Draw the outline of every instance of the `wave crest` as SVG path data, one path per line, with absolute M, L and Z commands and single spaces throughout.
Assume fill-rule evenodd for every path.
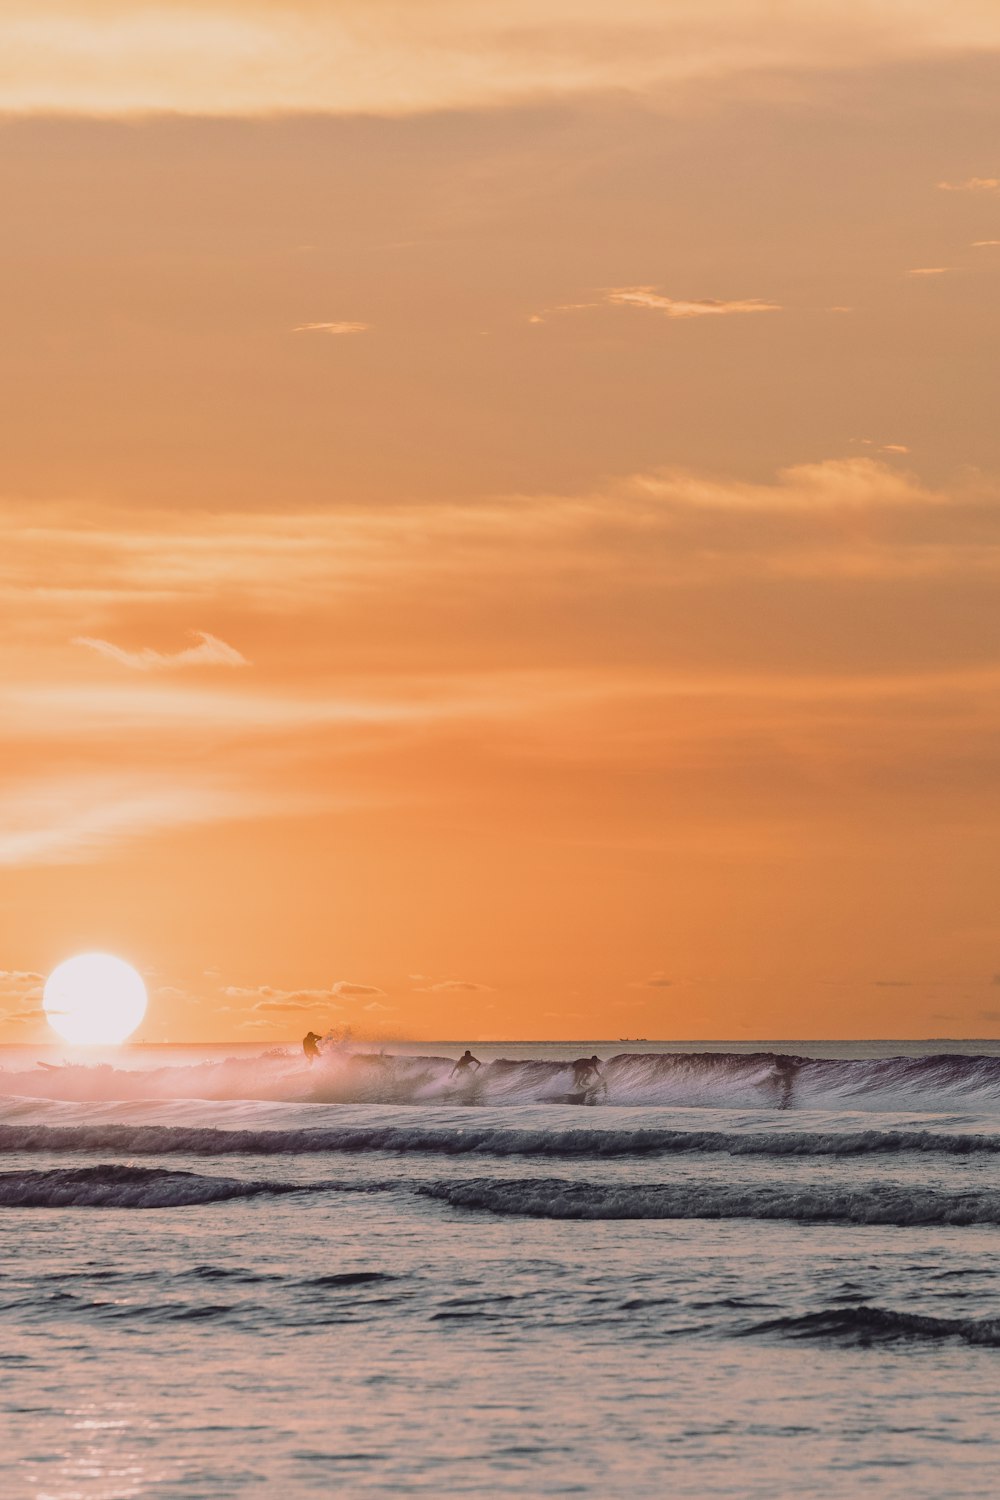
M 1000 1113 L 1000 1058 L 970 1055 L 849 1059 L 815 1059 L 771 1053 L 681 1053 L 619 1054 L 605 1061 L 603 1087 L 585 1094 L 573 1093 L 570 1062 L 547 1059 L 494 1059 L 469 1080 L 451 1080 L 451 1057 L 352 1053 L 337 1049 L 312 1066 L 293 1053 L 137 1069 L 79 1065 L 0 1071 L 0 1092 L 14 1096 L 82 1101 L 230 1100 L 234 1099 L 309 1103 L 448 1104 L 498 1106 L 532 1103 L 565 1103 L 758 1109 L 786 1108 L 921 1111 L 965 1109 Z
M 846 1132 L 794 1131 L 777 1133 L 664 1129 L 541 1129 L 474 1126 L 462 1128 L 415 1125 L 387 1126 L 353 1126 L 289 1129 L 230 1129 L 189 1126 L 94 1124 L 77 1126 L 0 1124 L 0 1153 L 70 1153 L 111 1152 L 127 1156 L 178 1156 L 195 1157 L 381 1153 L 407 1155 L 594 1159 L 710 1154 L 757 1157 L 848 1157 L 912 1153 L 932 1155 L 1000 1154 L 1000 1135 L 934 1132 L 908 1129 Z
M 869 1345 L 875 1342 L 895 1342 L 919 1339 L 936 1341 L 954 1339 L 973 1345 L 993 1348 L 1000 1347 L 1000 1319 L 959 1319 L 900 1312 L 875 1306 L 860 1305 L 828 1309 L 797 1316 L 786 1316 L 762 1322 L 742 1331 L 742 1336 L 778 1334 L 797 1339 L 823 1339 L 852 1344 Z
M 509 1180 L 484 1178 L 419 1184 L 417 1192 L 456 1208 L 483 1211 L 498 1215 L 564 1220 L 598 1220 L 749 1219 L 885 1227 L 1000 1225 L 1000 1192 L 984 1188 L 951 1194 L 931 1189 L 906 1187 L 886 1182 L 845 1187 L 833 1185 L 715 1184 L 608 1184 L 548 1178 Z
M 28 1170 L 0 1174 L 0 1208 L 51 1208 L 74 1207 L 147 1209 L 187 1206 L 256 1196 L 292 1193 L 299 1190 L 295 1184 L 254 1182 L 215 1177 L 207 1178 L 194 1173 L 118 1164 L 103 1164 L 98 1166 L 34 1171 Z

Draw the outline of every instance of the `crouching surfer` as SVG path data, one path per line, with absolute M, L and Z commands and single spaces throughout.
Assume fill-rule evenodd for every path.
M 319 1044 L 321 1039 L 317 1034 L 310 1030 L 303 1039 L 302 1044 L 303 1053 L 311 1065 L 315 1060 L 321 1056 Z
M 471 1076 L 472 1072 L 477 1072 L 482 1066 L 481 1062 L 473 1056 L 470 1050 L 466 1049 L 461 1058 L 456 1061 L 449 1077 L 449 1081 L 458 1077 L 463 1078 L 467 1076 Z
M 573 1090 L 585 1091 L 599 1081 L 603 1081 L 600 1058 L 595 1055 L 590 1058 L 579 1059 L 573 1062 Z
M 576 1102 L 593 1102 L 588 1097 L 596 1094 L 601 1089 L 606 1097 L 607 1091 L 607 1083 L 602 1070 L 600 1058 L 595 1055 L 589 1058 L 578 1059 L 572 1063 L 573 1074 L 571 1095 L 568 1102 L 572 1102 L 576 1095 Z

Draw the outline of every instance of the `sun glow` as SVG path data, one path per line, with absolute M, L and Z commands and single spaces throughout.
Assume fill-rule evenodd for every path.
M 147 992 L 141 976 L 126 962 L 106 953 L 87 953 L 68 959 L 54 969 L 45 983 L 43 1002 L 49 1025 L 65 1040 L 73 1044 L 119 1044 L 132 1034 L 144 1017 L 147 1005 Z

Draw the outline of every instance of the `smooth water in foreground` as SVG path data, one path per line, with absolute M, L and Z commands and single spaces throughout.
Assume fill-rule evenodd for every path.
M 2 1494 L 40 1499 L 284 1495 L 852 1497 L 871 1493 L 906 1500 L 995 1494 L 1000 1424 L 1000 1061 L 988 1046 L 880 1045 L 801 1045 L 790 1071 L 765 1045 L 718 1051 L 650 1047 L 612 1060 L 594 1109 L 567 1105 L 566 1060 L 591 1046 L 478 1049 L 488 1065 L 477 1081 L 453 1086 L 442 1055 L 359 1058 L 344 1051 L 310 1068 L 295 1054 L 46 1069 L 9 1051 L 0 1058 L 0 1134 Z

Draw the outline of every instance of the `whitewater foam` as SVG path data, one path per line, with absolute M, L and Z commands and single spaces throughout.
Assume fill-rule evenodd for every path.
M 615 1055 L 604 1063 L 605 1089 L 582 1097 L 573 1094 L 570 1061 L 547 1058 L 492 1059 L 470 1080 L 453 1080 L 451 1057 L 337 1052 L 310 1066 L 300 1057 L 285 1053 L 146 1068 L 117 1068 L 108 1063 L 0 1071 L 0 1093 L 38 1099 L 90 1101 L 237 1100 L 283 1101 L 302 1104 L 365 1103 L 504 1107 L 526 1103 L 555 1104 L 571 1100 L 594 1105 L 730 1108 L 941 1112 L 954 1109 L 1000 1112 L 1000 1057 L 948 1053 L 926 1056 L 812 1058 L 772 1053 L 683 1052 Z

